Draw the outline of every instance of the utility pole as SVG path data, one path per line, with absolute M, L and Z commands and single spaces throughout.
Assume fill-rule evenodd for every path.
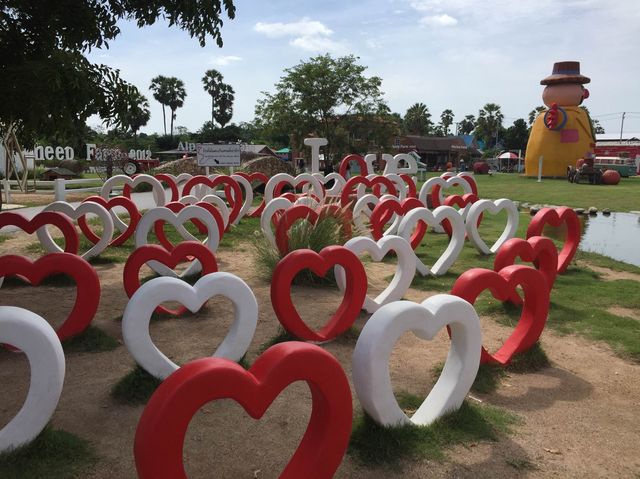
M 620 137 L 620 141 L 622 141 L 623 135 L 623 129 L 624 121 L 626 113 L 627 112 L 623 112 L 622 115 L 621 124 Z

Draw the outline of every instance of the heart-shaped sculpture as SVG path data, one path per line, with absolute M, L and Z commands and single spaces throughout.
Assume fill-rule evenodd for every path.
M 464 221 L 460 215 L 454 208 L 447 206 L 441 206 L 432 211 L 427 208 L 416 208 L 409 212 L 400 223 L 398 230 L 398 235 L 410 242 L 417 225 L 421 222 L 435 229 L 439 225 L 445 222 L 449 222 L 451 230 L 450 240 L 446 249 L 434 264 L 430 268 L 424 264 L 420 258 L 417 258 L 417 269 L 420 274 L 424 276 L 428 275 L 439 276 L 445 274 L 455 262 L 462 251 L 464 247 L 465 237 L 465 228 Z
M 192 204 L 203 208 L 209 212 L 213 217 L 216 223 L 218 232 L 221 236 L 223 234 L 226 226 L 223 214 L 212 203 L 203 202 L 189 203 L 194 196 L 190 195 L 182 198 L 180 202 L 170 202 L 164 206 L 175 213 L 181 212 L 187 206 Z M 154 223 L 154 232 L 160 243 L 166 250 L 171 251 L 174 249 L 174 245 L 170 242 L 166 236 L 164 229 L 165 222 L 161 220 Z M 198 229 L 199 233 L 206 235 L 209 231 L 207 226 L 197 219 L 190 220 Z M 184 238 L 194 238 L 181 223 L 175 226 L 178 233 Z M 215 195 L 208 195 L 204 198 L 211 196 L 215 197 Z M 218 238 L 221 240 L 222 236 Z
M 169 187 L 171 191 L 171 201 L 173 202 L 177 201 L 181 198 L 181 194 L 178 185 L 189 180 L 194 176 L 188 173 L 181 173 L 176 176 L 172 174 L 166 173 L 159 173 L 154 175 L 155 178 L 162 182 L 165 182 Z M 128 186 L 124 187 L 128 189 Z
M 381 201 L 388 198 L 397 200 L 396 196 L 388 195 L 384 195 L 379 198 L 375 195 L 370 193 L 364 195 L 357 200 L 353 208 L 352 214 L 354 223 L 359 231 L 368 231 L 371 214 L 376 205 Z M 362 218 L 362 216 L 366 217 L 366 220 Z
M 258 185 L 263 184 L 266 188 L 266 185 L 269 179 L 264 173 L 260 172 L 247 173 L 243 172 L 238 172 L 237 175 L 242 176 L 250 182 L 253 189 L 253 183 L 258 181 Z M 260 217 L 265 207 L 264 195 L 260 205 L 247 216 L 251 217 Z
M 468 302 L 449 295 L 440 294 L 431 297 L 419 304 L 407 301 L 399 301 L 385 305 L 372 315 L 362 330 L 353 353 L 352 373 L 355 390 L 363 409 L 377 422 L 387 428 L 404 424 L 428 425 L 444 415 L 459 409 L 475 379 L 480 362 L 481 334 L 480 321 L 474 309 Z M 451 336 L 451 346 L 443 369 L 438 380 L 424 401 L 410 419 L 398 404 L 393 392 L 389 369 L 389 360 L 394 346 L 404 333 L 411 331 L 420 339 L 431 340 L 443 327 L 449 327 Z
M 97 203 L 91 202 L 85 202 L 75 207 L 64 201 L 56 201 L 46 206 L 42 211 L 53 211 L 61 213 L 71 219 L 77 219 L 86 215 L 94 215 L 100 220 L 102 228 L 102 235 L 97 243 L 87 251 L 82 254 L 81 257 L 88 260 L 99 255 L 108 247 L 112 237 L 114 229 L 113 221 L 108 211 L 104 207 Z M 63 250 L 55 243 L 46 227 L 46 225 L 38 229 L 36 233 L 40 242 L 47 252 L 62 252 Z
M 116 197 L 106 200 L 99 196 L 92 196 L 85 199 L 82 203 L 96 203 L 100 205 L 111 213 L 111 218 L 118 217 L 112 210 L 116 207 L 122 207 L 126 209 L 129 217 L 129 224 L 127 225 L 118 218 L 118 223 L 113 223 L 116 228 L 122 233 L 108 244 L 115 247 L 123 244 L 133 235 L 135 231 L 141 216 L 136 206 L 131 199 L 121 196 Z M 100 241 L 101 237 L 96 235 L 89 226 L 84 216 L 80 216 L 77 220 L 79 226 L 82 232 L 88 240 L 96 244 Z
M 64 354 L 60 341 L 51 327 L 43 318 L 27 310 L 9 306 L 0 306 L 0 343 L 11 344 L 23 351 L 27 356 L 31 371 L 30 386 L 23 406 L 14 418 L 0 430 L 0 454 L 27 444 L 36 438 L 48 423 L 55 411 L 62 391 L 65 374 L 65 361 Z
M 384 227 L 396 214 L 395 229 L 397 231 L 403 217 L 407 215 L 413 209 L 423 207 L 421 202 L 416 198 L 408 198 L 400 202 L 396 199 L 387 198 L 378 202 L 371 214 L 370 221 L 371 232 L 374 239 L 377 240 L 388 234 L 393 234 L 394 226 L 385 232 Z M 421 242 L 427 230 L 427 225 L 423 222 L 419 222 L 410 239 L 411 246 L 415 249 Z
M 315 225 L 319 218 L 319 213 L 310 207 L 303 205 L 295 205 L 285 210 L 278 222 L 275 235 L 276 245 L 281 254 L 284 255 L 289 252 L 289 231 L 291 227 L 296 221 L 305 220 Z
M 546 324 L 549 305 L 549 288 L 543 273 L 531 267 L 520 265 L 511 265 L 497 272 L 481 268 L 476 268 L 468 270 L 457 279 L 452 288 L 451 293 L 464 299 L 473 304 L 483 291 L 488 290 L 499 301 L 508 301 L 514 294 L 518 285 L 522 288 L 524 295 L 522 312 L 519 320 L 514 330 L 497 352 L 490 354 L 483 346 L 481 356 L 481 364 L 488 363 L 495 363 L 503 365 L 508 365 L 515 354 L 523 352 L 532 347 L 538 340 Z
M 161 303 L 169 301 L 176 301 L 185 306 L 193 313 L 197 312 L 212 296 L 221 295 L 227 298 L 234 304 L 235 318 L 227 335 L 212 356 L 228 358 L 233 361 L 239 361 L 247 351 L 255 332 L 258 315 L 258 304 L 252 291 L 246 283 L 236 276 L 228 273 L 217 272 L 202 276 L 193 286 L 179 279 L 167 277 L 155 278 L 142 285 L 132 296 L 125 309 L 122 320 L 123 339 L 128 350 L 138 364 L 154 377 L 164 379 L 180 367 L 167 358 L 154 344 L 149 333 L 150 316 Z
M 461 172 L 456 175 L 468 182 L 471 187 L 472 191 L 472 193 L 478 196 L 478 188 L 473 173 L 467 172 Z
M 348 445 L 352 421 L 352 400 L 348 380 L 339 362 L 329 353 L 318 346 L 297 342 L 285 342 L 271 347 L 259 357 L 247 372 L 239 365 L 220 358 L 202 358 L 184 365 L 162 383 L 151 398 L 142 415 L 136 431 L 134 450 L 138 476 L 142 479 L 187 479 L 183 461 L 183 450 L 186 431 L 193 416 L 210 401 L 229 398 L 236 400 L 254 419 L 260 419 L 283 389 L 297 381 L 304 381 L 309 385 L 312 401 L 312 408 L 307 429 L 294 455 L 280 475 L 280 479 L 298 479 L 303 478 L 330 479 L 338 468 Z
M 535 263 L 536 268 L 545 276 L 550 291 L 553 286 L 557 273 L 558 253 L 554 244 L 550 239 L 540 236 L 535 236 L 526 240 L 519 238 L 513 238 L 504 243 L 497 253 L 494 260 L 494 270 L 498 271 L 515 263 L 515 259 L 519 257 L 524 261 Z M 522 300 L 516 292 L 509 300 L 515 304 L 521 304 Z
M 346 207 L 356 201 L 365 194 L 365 187 L 373 189 L 375 195 L 380 197 L 383 194 L 381 188 L 374 188 L 378 185 L 386 187 L 386 193 L 398 197 L 398 192 L 396 186 L 391 180 L 383 176 L 370 175 L 371 177 L 355 176 L 349 179 L 343 188 L 340 199 L 342 207 Z M 357 189 L 355 201 L 352 196 Z M 359 185 L 364 185 L 364 188 L 358 188 Z
M 239 215 L 243 205 L 242 189 L 236 180 L 227 175 L 216 175 L 212 178 L 200 175 L 198 175 L 189 180 L 185 185 L 182 192 L 183 196 L 189 195 L 192 189 L 199 185 L 203 185 L 213 190 L 214 194 L 218 186 L 224 186 L 226 200 L 230 207 L 230 215 L 229 220 L 230 224 L 234 224 L 235 220 Z
M 505 198 L 495 200 L 487 200 L 485 199 L 474 202 L 470 207 L 467 214 L 465 223 L 467 234 L 469 239 L 480 253 L 487 255 L 495 253 L 506 241 L 514 237 L 517 231 L 519 220 L 519 214 L 518 209 L 514 202 Z M 481 215 L 485 212 L 496 214 L 505 209 L 507 213 L 507 221 L 504 230 L 494 244 L 490 248 L 482 239 L 478 230 L 478 225 Z
M 215 218 L 211 211 L 202 206 L 196 205 L 183 206 L 185 207 L 176 214 L 168 208 L 164 207 L 152 208 L 145 213 L 139 223 L 135 233 L 135 242 L 136 248 L 147 244 L 150 230 L 157 221 L 163 221 L 172 224 L 176 229 L 187 221 L 194 219 L 200 220 L 207 228 L 208 232 L 208 236 L 203 243 L 214 253 L 219 245 L 220 233 Z M 155 261 L 149 261 L 147 265 L 157 273 L 163 276 L 173 276 L 173 270 Z M 194 261 L 192 265 L 185 271 L 184 276 L 190 276 L 199 273 L 201 269 L 201 265 L 198 261 Z M 177 231 L 184 231 L 185 235 L 182 237 L 187 240 L 199 241 L 184 228 Z M 213 206 L 209 205 L 212 209 L 216 209 Z
M 253 200 L 253 188 L 251 182 L 241 175 L 233 174 L 230 176 L 239 184 L 244 191 L 244 196 L 243 194 L 244 201 L 239 213 L 235 220 L 232 224 L 235 225 L 245 216 L 247 215 L 249 210 L 252 206 Z
M 277 223 L 283 212 L 292 207 L 293 203 L 288 198 L 278 197 L 270 201 L 266 206 L 261 216 L 260 221 L 261 229 L 265 237 L 274 248 L 277 248 L 275 235 L 271 226 L 274 223 L 277 228 Z
M 134 177 L 130 177 L 126 175 L 116 175 L 106 180 L 101 189 L 99 196 L 106 200 L 110 199 L 113 188 L 119 185 L 124 185 L 123 196 L 128 197 L 127 194 L 130 194 L 131 189 L 141 184 L 146 183 L 151 185 L 155 202 L 157 206 L 163 206 L 166 202 L 164 189 L 160 181 L 150 175 L 144 174 L 139 174 Z M 127 226 L 114 212 L 110 210 L 114 224 L 118 230 L 122 232 L 126 230 Z
M 408 189 L 407 192 L 407 197 L 416 198 L 418 197 L 416 184 L 413 178 L 409 175 L 405 173 L 399 175 L 405 183 Z
M 400 175 L 394 173 L 384 174 L 384 177 L 392 181 L 394 184 L 398 193 L 396 199 L 400 201 L 405 200 L 408 196 L 409 189 L 407 185 Z M 373 189 L 375 195 L 380 195 L 382 190 L 382 185 L 375 185 Z M 368 179 L 372 179 L 377 175 L 368 175 Z M 364 185 L 361 185 L 357 188 L 360 190 L 364 190 Z
M 389 235 L 375 241 L 367 237 L 359 237 L 353 238 L 346 242 L 344 247 L 359 256 L 363 253 L 368 252 L 374 261 L 381 261 L 391 251 L 395 252 L 397 259 L 396 271 L 392 280 L 386 288 L 374 299 L 366 296 L 363 309 L 369 313 L 373 313 L 387 303 L 400 300 L 410 287 L 416 271 L 417 258 L 411 246 L 405 239 L 398 236 Z M 346 290 L 344 270 L 339 266 L 334 269 L 336 281 L 341 291 Z
M 52 211 L 47 212 L 41 212 L 35 215 L 32 219 L 28 219 L 18 213 L 8 212 L 4 212 L 0 213 L 0 231 L 3 227 L 10 226 L 14 226 L 29 234 L 36 232 L 47 225 L 51 225 L 56 227 L 62 232 L 65 242 L 64 252 L 77 255 L 79 247 L 79 239 L 73 223 L 69 218 L 61 213 Z
M 207 203 L 213 205 L 218 213 L 214 215 L 222 233 L 229 224 L 230 216 L 230 212 L 226 203 L 219 196 L 212 194 L 204 196 L 200 199 L 193 195 L 182 196 L 178 202 L 187 205 L 192 205 L 200 203 Z M 222 218 L 222 223 L 218 223 L 218 215 Z M 202 230 L 200 231 L 204 233 L 206 231 Z
M 346 181 L 344 177 L 338 173 L 332 172 L 325 176 L 321 173 L 312 173 L 322 184 L 325 189 L 325 193 L 326 197 L 339 197 L 343 188 L 346 183 Z M 331 181 L 334 182 L 332 187 L 330 189 L 326 189 L 326 184 Z
M 544 226 L 548 224 L 555 227 L 561 226 L 564 223 L 568 227 L 564 244 L 558 255 L 558 264 L 557 273 L 561 274 L 565 272 L 572 260 L 578 248 L 580 240 L 581 230 L 580 222 L 578 216 L 572 208 L 565 207 L 561 207 L 556 209 L 550 208 L 544 208 L 537 212 L 529 224 L 526 235 L 527 238 L 543 235 Z
M 174 268 L 183 260 L 190 258 L 196 258 L 202 266 L 202 274 L 205 275 L 211 273 L 217 272 L 218 268 L 214 254 L 207 247 L 196 241 L 186 241 L 179 244 L 170 252 L 158 245 L 146 245 L 136 249 L 127 259 L 123 272 L 123 285 L 126 293 L 129 298 L 140 288 L 139 271 L 143 265 L 152 260 L 158 261 L 170 268 Z M 186 307 L 182 306 L 177 309 L 170 309 L 163 306 L 158 306 L 155 311 L 161 313 L 175 315 L 181 315 L 187 311 Z M 174 273 L 174 277 L 181 277 L 184 275 L 178 275 Z
M 367 279 L 364 267 L 356 255 L 342 246 L 330 246 L 323 249 L 318 253 L 308 249 L 295 250 L 280 260 L 273 272 L 271 286 L 271 300 L 273 308 L 281 324 L 288 332 L 301 339 L 320 342 L 327 341 L 335 338 L 350 328 L 359 314 L 365 299 L 367 290 Z M 341 266 L 345 273 L 345 285 L 344 298 L 337 310 L 321 330 L 317 332 L 313 331 L 305 324 L 294 306 L 291 296 L 292 281 L 299 272 L 308 269 L 319 276 L 324 277 L 328 271 L 336 265 Z
M 357 154 L 349 154 L 342 159 L 339 166 L 339 173 L 343 178 L 347 179 L 347 172 L 350 167 L 350 163 L 354 161 L 357 163 L 360 170 L 360 174 L 363 176 L 367 176 L 370 173 L 374 173 L 368 171 L 368 166 L 363 157 Z
M 453 176 L 448 178 L 436 177 L 431 178 L 426 181 L 421 188 L 418 197 L 425 207 L 428 206 L 427 197 L 431 195 L 431 204 L 433 209 L 444 204 L 445 199 L 442 191 L 451 187 L 458 186 L 462 188 L 465 194 L 469 194 L 473 193 L 472 188 L 469 182 L 463 178 L 457 176 Z
M 298 186 L 308 184 L 310 185 L 314 195 L 321 201 L 325 195 L 321 182 L 314 175 L 307 173 L 303 173 L 294 177 L 285 173 L 278 173 L 269 179 L 265 187 L 264 196 L 265 203 L 267 204 L 275 197 L 280 196 L 283 187 L 290 184 L 294 189 Z
M 62 325 L 58 328 L 57 333 L 61 341 L 81 333 L 89 326 L 97 311 L 101 293 L 100 281 L 94 268 L 84 259 L 74 254 L 66 253 L 50 253 L 34 261 L 22 256 L 12 255 L 1 256 L 0 265 L 0 277 L 13 276 L 18 276 L 28 281 L 31 285 L 36 286 L 46 277 L 57 274 L 64 274 L 71 277 L 76 284 L 76 299 L 72 310 Z
M 472 204 L 480 200 L 475 194 L 471 193 L 470 194 L 458 195 L 448 195 L 444 201 L 444 205 L 452 207 L 457 206 L 459 215 L 463 218 L 463 221 L 466 225 L 467 215 Z M 448 221 L 442 223 L 442 231 L 451 236 L 451 227 Z M 479 228 L 482 218 L 482 212 L 478 218 L 477 225 Z

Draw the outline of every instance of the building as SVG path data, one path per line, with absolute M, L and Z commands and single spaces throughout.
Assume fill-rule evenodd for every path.
M 640 157 L 640 133 L 627 133 L 623 135 L 617 134 L 596 134 L 596 147 L 595 149 L 596 157 L 610 157 L 633 158 Z
M 431 170 L 443 170 L 447 168 L 447 163 L 451 162 L 454 167 L 458 167 L 461 159 L 464 159 L 468 166 L 482 156 L 473 137 L 468 136 L 426 137 L 420 136 L 409 135 L 396 137 L 392 148 L 400 153 L 417 152 L 423 163 L 427 164 L 427 168 Z

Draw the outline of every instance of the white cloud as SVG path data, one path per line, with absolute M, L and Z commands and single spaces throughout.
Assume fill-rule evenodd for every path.
M 242 58 L 238 56 L 229 55 L 227 56 L 220 56 L 212 57 L 210 60 L 210 64 L 214 65 L 215 66 L 226 66 L 234 62 L 238 62 L 242 60 Z
M 322 37 L 303 36 L 291 40 L 290 45 L 312 52 L 329 52 L 338 53 L 345 50 L 345 46 L 328 38 Z
M 334 32 L 320 22 L 311 20 L 306 17 L 297 22 L 281 23 L 282 22 L 270 23 L 259 22 L 253 27 L 256 32 L 264 34 L 270 38 L 288 37 L 291 36 L 297 37 L 318 35 L 323 36 L 329 36 Z
M 420 24 L 426 26 L 432 26 L 443 27 L 454 26 L 458 24 L 458 20 L 450 15 L 445 14 L 436 15 L 426 16 L 420 19 Z

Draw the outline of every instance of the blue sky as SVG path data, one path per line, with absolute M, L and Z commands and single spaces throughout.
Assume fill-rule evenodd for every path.
M 338 1 L 236 0 L 236 20 L 226 19 L 222 30 L 224 48 L 218 48 L 212 40 L 204 49 L 184 31 L 168 27 L 164 21 L 140 30 L 130 22 L 121 22 L 122 34 L 105 50 L 93 50 L 89 59 L 120 69 L 123 77 L 138 87 L 149 99 L 152 117 L 144 132 L 162 132 L 162 109 L 148 90 L 151 78 L 159 74 L 178 77 L 185 82 L 187 93 L 185 106 L 178 110 L 176 124 L 195 132 L 210 116 L 210 97 L 203 91 L 201 79 L 207 69 L 216 68 L 236 91 L 233 122 L 250 121 L 254 116 L 254 108 L 261 91 L 272 91 L 283 70 L 315 55 L 328 52 L 335 56 L 353 54 L 360 57 L 360 63 L 368 67 L 367 74 L 380 76 L 385 97 L 392 111 L 402 114 L 415 102 L 424 102 L 436 119 L 445 108 L 452 109 L 458 122 L 467 114 L 475 114 L 487 101 L 501 105 L 507 127 L 517 118 L 525 118 L 532 108 L 542 104 L 540 80 L 550 74 L 554 61 L 580 60 L 582 73 L 593 80 L 588 86 L 592 96 L 584 103 L 610 134 L 620 131 L 621 112 L 627 111 L 624 132 L 640 132 L 640 9 L 636 0 L 375 0 L 352 2 Z M 89 124 L 98 124 L 100 119 L 92 119 Z

